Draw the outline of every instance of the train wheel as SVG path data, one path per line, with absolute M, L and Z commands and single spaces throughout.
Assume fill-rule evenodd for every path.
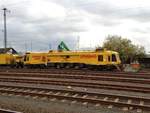
M 104 67 L 102 66 L 98 66 L 97 69 L 99 71 L 103 71 L 104 69 Z
M 94 68 L 92 65 L 88 65 L 88 69 L 91 70 L 95 69 Z
M 70 64 L 66 64 L 65 68 L 68 69 L 70 68 Z
M 60 65 L 58 63 L 56 66 L 57 69 L 60 69 Z
M 77 63 L 74 67 L 75 69 L 79 69 L 80 68 L 78 64 Z
M 63 63 L 61 63 L 60 66 L 60 68 L 64 68 L 65 64 Z
M 69 68 L 74 68 L 75 65 L 72 63 L 68 64 L 69 66 Z
M 83 64 L 79 64 L 79 68 L 85 68 L 85 65 Z

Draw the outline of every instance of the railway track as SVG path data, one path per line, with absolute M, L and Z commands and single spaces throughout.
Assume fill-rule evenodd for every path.
M 150 94 L 150 73 L 137 73 L 133 74 L 118 72 L 111 73 L 109 72 L 104 72 L 90 71 L 84 72 L 80 70 L 69 71 L 67 70 L 60 70 L 52 69 L 48 70 L 46 69 L 38 71 L 39 70 L 33 69 L 35 70 L 22 69 L 20 70 L 1 70 L 0 73 L 0 95 L 13 95 L 27 97 L 31 97 L 34 99 L 44 99 L 52 101 L 58 100 L 58 101 L 74 103 L 80 102 L 82 104 L 87 106 L 90 104 L 97 106 L 103 105 L 108 107 L 109 108 L 115 107 L 119 107 L 123 109 L 124 110 L 134 110 L 138 112 L 146 111 L 150 111 L 150 98 L 146 97 L 141 97 L 133 96 L 118 94 L 112 94 L 96 92 L 84 91 L 80 91 L 72 90 L 76 87 L 83 88 L 102 89 L 122 91 L 131 92 L 141 93 L 145 93 Z M 73 88 L 73 89 L 57 89 L 53 87 L 54 88 L 42 88 L 38 87 L 39 84 L 42 85 L 51 85 L 64 86 L 68 87 L 69 86 Z M 19 83 L 20 85 L 19 86 L 13 85 L 5 85 L 2 83 L 8 83 L 12 84 L 15 83 Z M 34 84 L 34 85 L 38 84 L 38 85 L 33 87 L 29 86 L 23 86 L 22 87 L 23 83 L 31 85 Z
M 120 84 L 113 82 L 109 82 L 105 81 L 107 82 L 101 81 L 102 82 L 89 80 L 78 80 L 62 79 L 48 78 L 50 79 L 44 78 L 43 79 L 41 78 L 23 77 L 22 78 L 12 77 L 0 77 L 0 82 L 9 82 L 14 83 L 12 82 L 18 83 L 22 83 L 35 84 L 39 84 L 56 85 L 65 86 L 82 87 L 87 88 L 104 89 L 108 89 L 115 90 L 126 91 L 139 92 L 146 93 L 150 93 L 150 88 L 149 86 L 145 86 L 144 84 L 144 86 L 132 84 L 128 84 L 124 83 L 126 84 L 118 83 Z
M 73 74 L 73 73 L 78 74 L 86 74 L 91 73 L 96 75 L 99 74 L 110 74 L 123 75 L 121 74 L 126 75 L 136 75 L 134 74 L 139 75 L 150 75 L 150 72 L 139 72 L 135 73 L 129 72 L 113 71 L 113 74 L 112 71 L 100 71 L 96 70 L 82 69 L 83 70 L 77 69 L 64 69 L 66 68 L 58 69 L 53 68 L 47 69 L 25 69 L 27 68 L 21 69 L 11 69 L 13 68 L 6 69 L 8 68 L 4 69 L 6 68 L 2 69 L 1 68 L 0 72 L 4 72 L 8 71 L 15 72 L 24 72 L 39 73 L 52 73 L 50 72 L 57 73 L 66 73 L 64 74 L 68 73 Z
M 114 76 L 123 77 L 127 77 L 142 78 L 150 78 L 150 73 L 140 73 L 142 72 L 137 73 L 133 73 L 119 72 L 113 72 L 113 73 L 108 71 L 106 72 L 102 71 L 101 73 L 101 71 L 97 71 L 83 70 L 72 70 L 68 69 L 70 70 L 62 69 L 2 69 L 0 72 L 3 73 L 8 72 L 12 72 L 17 73 L 15 72 L 28 73 L 42 73 L 46 74 L 50 73 L 57 74 L 65 74 L 80 75 L 89 75 L 100 76 L 104 75 L 102 76 Z
M 0 77 L 6 77 L 6 76 L 11 78 L 12 77 L 32 77 L 47 78 L 60 78 L 64 79 L 62 78 L 73 79 L 88 80 L 108 81 L 124 82 L 136 83 L 145 84 L 150 84 L 150 78 L 146 77 L 139 76 L 139 77 L 131 76 L 125 77 L 127 76 L 119 76 L 115 75 L 117 76 L 109 75 L 110 76 L 105 75 L 107 76 L 103 75 L 96 76 L 94 75 L 78 75 L 62 74 L 52 74 L 44 73 L 46 74 L 42 73 L 17 73 L 19 72 L 13 73 L 8 72 L 6 73 L 7 72 L 3 73 L 5 72 L 0 72 Z
M 103 73 L 105 72 L 101 73 L 103 72 L 99 73 L 85 72 L 81 71 L 83 72 L 76 72 L 68 71 L 56 70 L 48 72 L 41 71 L 43 72 L 39 71 L 25 71 L 17 70 L 19 71 L 14 70 L 16 71 L 0 71 L 0 74 L 5 74 L 9 73 L 7 74 L 12 73 L 23 73 L 21 74 L 25 73 L 32 74 L 32 73 L 37 74 L 63 74 L 61 75 L 65 74 L 68 75 L 66 74 L 75 75 L 84 75 L 88 76 L 86 75 L 99 76 L 109 76 L 107 77 L 111 76 L 122 77 L 137 78 L 147 78 L 145 79 L 150 78 L 150 74 L 144 75 L 145 74 L 135 73 L 113 73 L 107 72 Z
M 4 109 L 0 109 L 0 113 L 21 113 L 23 112 L 19 112 L 10 110 Z
M 62 102 L 70 101 L 68 102 L 74 104 L 75 103 L 79 102 L 87 106 L 90 104 L 91 104 L 98 107 L 99 106 L 103 105 L 109 107 L 107 108 L 119 107 L 123 109 L 124 110 L 135 110 L 138 112 L 146 111 L 150 111 L 150 98 L 145 98 L 133 96 L 123 95 L 116 95 L 104 93 L 89 92 L 75 91 L 71 90 L 67 90 L 61 89 L 63 90 L 51 88 L 43 88 L 19 86 L 11 85 L 12 86 L 6 85 L 0 85 L 0 93 L 3 95 L 7 95 L 11 96 L 14 95 L 18 96 L 22 96 L 27 97 L 25 98 L 32 97 L 33 99 L 37 99 L 48 100 L 53 101 L 58 100 Z

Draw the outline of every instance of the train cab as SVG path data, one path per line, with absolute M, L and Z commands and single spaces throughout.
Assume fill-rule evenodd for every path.
M 47 64 L 47 53 L 35 52 L 29 52 L 25 54 L 24 57 L 24 66 L 29 67 L 45 67 Z

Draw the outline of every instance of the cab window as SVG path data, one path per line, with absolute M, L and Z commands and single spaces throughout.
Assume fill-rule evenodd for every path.
M 29 61 L 29 56 L 28 57 L 27 55 L 26 60 Z
M 109 55 L 108 58 L 109 63 L 111 59 Z
M 112 54 L 112 62 L 113 62 L 117 61 L 116 56 L 115 54 Z
M 66 55 L 66 58 L 70 58 L 70 56 L 68 55 Z
M 26 56 L 24 56 L 24 61 L 29 61 L 29 56 L 24 55 Z
M 24 61 L 26 61 L 26 54 L 24 57 Z
M 98 61 L 101 61 L 102 63 L 103 59 L 103 55 L 98 55 Z

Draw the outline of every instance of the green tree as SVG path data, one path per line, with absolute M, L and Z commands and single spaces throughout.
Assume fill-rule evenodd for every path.
M 103 48 L 108 48 L 106 49 L 111 50 L 119 52 L 121 60 L 124 63 L 130 63 L 139 58 L 143 57 L 145 54 L 145 48 L 142 46 L 132 44 L 131 40 L 124 38 L 120 37 L 122 36 L 112 35 L 113 36 L 109 35 L 106 39 L 103 44 Z

